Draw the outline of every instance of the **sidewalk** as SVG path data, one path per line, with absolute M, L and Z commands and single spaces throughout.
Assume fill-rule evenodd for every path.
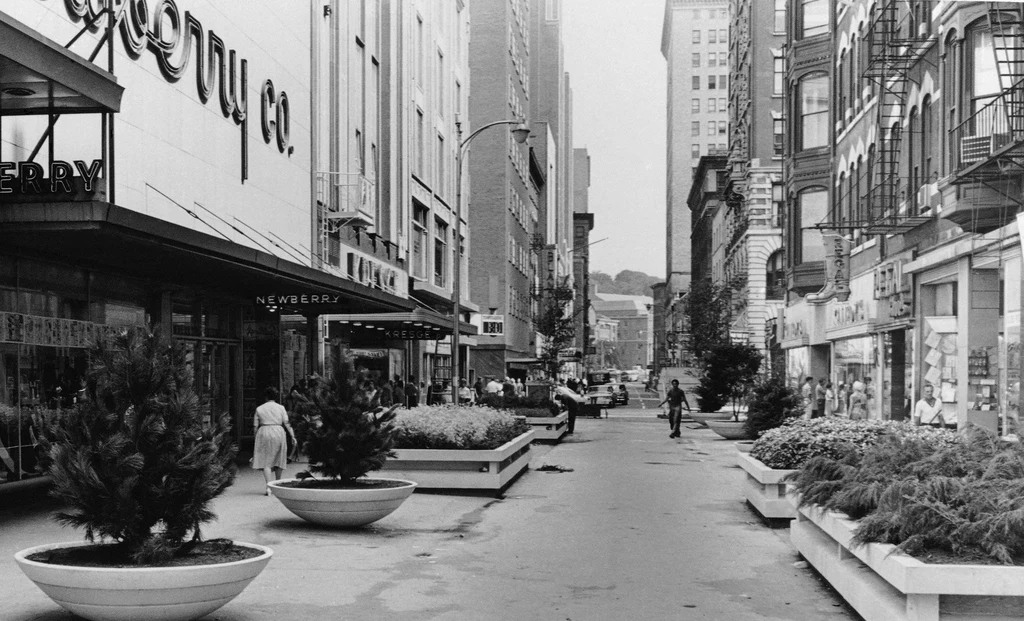
M 684 429 L 680 440 L 668 439 L 668 424 L 647 411 L 648 418 L 579 419 L 575 434 L 558 446 L 538 446 L 530 468 L 556 464 L 573 472 L 527 472 L 500 498 L 417 493 L 393 514 L 363 530 L 337 531 L 305 525 L 274 499 L 262 496 L 262 474 L 247 469 L 214 507 L 220 519 L 203 530 L 206 537 L 227 537 L 269 545 L 276 553 L 265 571 L 235 600 L 206 619 L 223 621 L 390 620 L 625 620 L 712 619 L 725 621 L 857 619 L 811 570 L 793 567 L 799 558 L 788 543 L 788 529 L 766 528 L 742 500 L 743 472 L 734 465 L 735 447 L 706 429 Z M 39 502 L 21 507 L 0 507 L 0 584 L 4 585 L 3 619 L 11 621 L 68 621 L 72 619 L 22 575 L 11 555 L 29 545 L 81 539 L 79 533 L 59 527 L 48 518 L 54 503 Z

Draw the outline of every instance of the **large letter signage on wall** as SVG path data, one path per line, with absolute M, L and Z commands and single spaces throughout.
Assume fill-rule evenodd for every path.
M 167 81 L 175 83 L 184 77 L 194 49 L 196 91 L 204 105 L 213 97 L 216 85 L 222 115 L 231 119 L 242 128 L 242 181 L 248 178 L 248 147 L 247 143 L 248 91 L 247 59 L 237 59 L 236 50 L 227 48 L 226 44 L 213 30 L 205 31 L 201 22 L 189 11 L 181 13 L 175 0 L 156 0 L 150 19 L 146 0 L 113 0 L 113 10 L 126 52 L 132 59 L 138 59 L 147 47 L 155 55 L 161 72 Z M 264 139 L 269 144 L 274 137 L 280 151 L 289 155 L 288 136 L 290 125 L 288 98 L 284 91 L 275 92 L 271 81 L 267 79 L 261 92 L 261 109 L 264 115 Z M 103 3 L 96 0 L 63 0 L 71 19 L 95 20 L 97 29 L 103 21 L 96 19 L 103 9 Z M 268 134 L 266 116 L 272 107 L 275 117 L 271 122 L 274 132 Z

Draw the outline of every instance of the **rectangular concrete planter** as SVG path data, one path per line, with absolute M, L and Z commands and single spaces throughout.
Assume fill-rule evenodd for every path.
M 494 450 L 445 450 L 423 449 L 396 449 L 397 456 L 388 459 L 380 472 L 384 476 L 409 480 L 418 483 L 417 489 L 480 490 L 501 491 L 528 467 L 531 454 L 530 448 L 536 432 L 532 429 Z
M 850 545 L 856 523 L 837 513 L 824 511 L 817 507 L 800 508 L 796 519 L 791 525 L 791 541 L 808 562 L 823 576 L 866 621 L 901 619 L 912 621 L 961 621 L 985 619 L 997 620 L 1024 619 L 1024 567 L 996 565 L 961 565 L 924 563 L 908 555 L 893 552 L 895 546 L 874 543 L 856 547 Z
M 551 441 L 558 442 L 567 432 L 567 427 L 568 413 L 564 412 L 557 416 L 551 417 L 523 417 L 535 433 L 534 441 Z
M 787 485 L 783 482 L 783 478 L 796 471 L 785 469 L 771 469 L 758 460 L 743 452 L 737 451 L 737 463 L 746 473 L 745 499 L 766 519 L 794 519 L 796 515 L 793 504 L 786 496 Z

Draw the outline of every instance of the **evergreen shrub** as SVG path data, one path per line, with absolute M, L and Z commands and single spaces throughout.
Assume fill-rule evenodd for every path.
M 760 379 L 754 384 L 747 402 L 747 416 L 744 427 L 748 437 L 757 438 L 767 431 L 780 426 L 788 420 L 798 418 L 802 413 L 801 407 L 802 401 L 801 393 L 787 385 L 782 377 L 774 376 Z
M 186 554 L 201 541 L 201 525 L 215 518 L 209 504 L 233 483 L 235 448 L 230 439 L 228 414 L 220 412 L 207 421 L 192 385 L 192 373 L 182 344 L 171 344 L 157 333 L 127 330 L 92 349 L 85 399 L 41 431 L 49 448 L 48 471 L 54 481 L 51 495 L 71 506 L 55 516 L 61 524 L 84 529 L 86 540 L 109 539 L 117 543 L 136 564 L 160 563 Z

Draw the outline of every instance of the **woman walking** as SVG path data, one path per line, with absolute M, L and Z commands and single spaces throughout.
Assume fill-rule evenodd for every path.
M 272 495 L 268 484 L 273 480 L 279 480 L 287 462 L 287 440 L 290 436 L 292 443 L 296 442 L 294 433 L 290 425 L 287 412 L 283 405 L 277 402 L 279 392 L 273 387 L 268 387 L 265 391 L 266 402 L 257 408 L 254 417 L 255 435 L 254 454 L 252 465 L 253 469 L 262 469 L 267 485 L 266 496 Z M 270 477 L 273 470 L 273 479 Z

